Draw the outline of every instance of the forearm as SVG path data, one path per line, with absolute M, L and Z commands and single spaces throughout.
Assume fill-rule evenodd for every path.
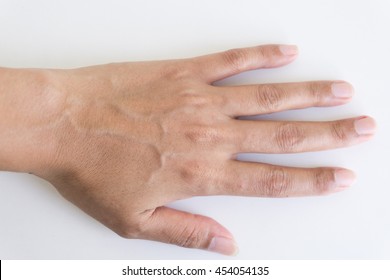
M 53 132 L 53 124 L 60 114 L 61 98 L 60 90 L 56 89 L 53 77 L 50 71 L 31 69 L 18 69 L 0 68 L 0 170 L 35 173 L 45 168 L 49 161 L 49 157 L 55 148 L 55 144 Z

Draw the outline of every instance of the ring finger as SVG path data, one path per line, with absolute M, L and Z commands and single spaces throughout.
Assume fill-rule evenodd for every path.
M 279 197 L 300 196 L 317 195 L 326 194 L 343 190 L 354 182 L 355 176 L 353 172 L 347 169 L 326 167 L 320 168 L 297 168 L 271 165 L 262 163 L 244 162 L 232 160 L 227 166 L 224 175 L 219 183 L 213 184 L 213 188 L 208 194 L 217 195 L 258 196 L 259 197 Z
M 266 121 L 232 120 L 235 124 L 233 130 L 235 133 L 234 153 L 247 152 L 270 153 L 293 153 L 324 150 L 348 146 L 362 142 L 371 138 L 375 131 L 376 123 L 371 117 L 359 117 L 356 118 L 325 122 L 296 122 Z

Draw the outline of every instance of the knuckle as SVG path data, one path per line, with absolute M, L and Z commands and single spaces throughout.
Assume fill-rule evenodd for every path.
M 204 235 L 202 231 L 198 228 L 197 229 L 196 224 L 185 224 L 178 232 L 177 236 L 173 236 L 170 241 L 170 243 L 173 243 L 178 245 L 179 246 L 187 248 L 198 248 L 202 247 L 203 239 L 204 241 Z
M 279 58 L 279 48 L 276 46 L 267 46 L 263 47 L 261 46 L 256 49 L 256 54 L 259 59 L 263 61 L 264 65 L 268 65 L 268 64 L 273 62 L 278 56 Z
M 332 137 L 337 143 L 344 144 L 348 141 L 348 135 L 344 127 L 340 121 L 336 121 L 331 124 L 331 133 Z
M 209 195 L 214 191 L 215 187 L 209 185 L 213 182 L 213 178 L 215 174 L 215 168 L 212 164 L 205 160 L 188 160 L 179 165 L 177 169 L 178 179 L 182 184 L 183 188 L 181 189 L 185 192 L 185 196 L 190 196 Z
M 266 196 L 271 197 L 285 197 L 289 196 L 289 193 L 291 189 L 291 179 L 287 173 L 283 168 L 279 168 L 275 167 L 270 170 L 270 171 L 266 176 L 266 181 L 265 179 L 266 187 Z
M 326 89 L 327 85 L 326 85 L 322 82 L 312 82 L 308 84 L 308 93 L 310 97 L 316 105 L 320 105 L 323 103 L 324 99 L 324 92 L 326 92 Z
M 265 47 L 261 46 L 257 48 L 256 52 L 258 57 L 259 57 L 264 60 L 265 59 L 269 58 L 277 54 L 276 48 L 272 46 L 267 46 Z
M 245 67 L 247 63 L 248 54 L 246 50 L 244 49 L 233 49 L 227 51 L 223 53 L 223 57 L 227 64 L 231 66 L 232 68 L 238 72 L 241 72 Z
M 255 95 L 257 103 L 260 109 L 264 110 L 265 111 L 277 111 L 280 106 L 285 95 L 285 94 L 282 88 L 275 85 L 260 85 L 256 87 L 255 88 Z
M 197 244 L 199 244 L 200 238 L 198 234 L 197 235 L 197 230 L 194 228 L 192 228 L 191 231 L 189 231 L 185 230 L 185 234 L 184 235 L 180 240 L 178 245 L 182 247 L 198 247 Z
M 282 124 L 277 128 L 275 138 L 275 142 L 280 151 L 287 153 L 291 152 L 295 150 L 299 150 L 299 148 L 302 144 L 304 140 L 304 134 L 301 128 L 297 125 L 289 123 L 285 124 Z
M 315 193 L 320 194 L 324 194 L 329 193 L 331 187 L 334 180 L 334 176 L 332 171 L 327 169 L 318 168 L 318 169 L 314 171 L 313 175 L 314 179 L 313 182 L 314 186 L 313 186 Z
M 277 62 L 278 57 L 280 57 L 280 51 L 278 46 L 272 45 L 268 45 L 270 46 L 261 46 L 257 48 L 256 49 L 256 56 L 262 61 L 265 66 L 270 65 L 271 65 Z
M 178 168 L 179 177 L 187 184 L 193 186 L 198 184 L 201 177 L 202 177 L 203 171 L 203 166 L 204 166 L 200 161 L 196 160 L 190 160 L 192 161 L 187 161 Z

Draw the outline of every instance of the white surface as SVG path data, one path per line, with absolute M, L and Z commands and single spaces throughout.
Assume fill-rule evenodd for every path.
M 327 0 L 321 1 L 302 0 L 244 1 L 211 0 L 130 1 L 120 0 L 100 1 L 0 0 L 0 65 L 14 67 L 73 67 L 117 61 L 188 57 L 231 48 L 267 43 L 293 43 L 299 45 L 301 54 L 296 62 L 284 68 L 245 73 L 224 82 L 228 84 L 297 81 L 320 79 L 344 79 L 353 83 L 357 94 L 351 104 L 336 108 L 304 110 L 279 114 L 270 117 L 284 119 L 325 120 L 367 114 L 376 117 L 379 128 L 376 139 L 359 146 L 335 151 L 290 155 L 250 155 L 250 159 L 294 166 L 311 166 L 332 165 L 349 167 L 357 172 L 359 179 L 351 190 L 331 196 L 290 199 L 278 199 L 223 197 L 196 198 L 175 203 L 175 207 L 213 217 L 231 230 L 240 246 L 240 254 L 235 258 L 250 259 L 353 259 L 390 258 L 390 190 L 388 181 L 390 150 L 388 69 L 390 62 L 389 16 L 390 2 L 386 0 L 356 1 Z M 97 259 L 161 259 L 166 258 L 197 259 L 226 258 L 219 255 L 152 242 L 122 239 L 61 198 L 48 183 L 28 175 L 1 172 L 0 177 L 0 258 Z

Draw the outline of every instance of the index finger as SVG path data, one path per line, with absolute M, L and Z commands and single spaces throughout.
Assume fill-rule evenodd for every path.
M 202 78 L 209 83 L 211 83 L 242 72 L 262 68 L 271 68 L 285 65 L 293 61 L 298 54 L 298 48 L 293 45 L 264 45 L 245 48 L 233 49 L 218 53 L 201 56 L 194 59 L 199 68 L 199 72 Z

